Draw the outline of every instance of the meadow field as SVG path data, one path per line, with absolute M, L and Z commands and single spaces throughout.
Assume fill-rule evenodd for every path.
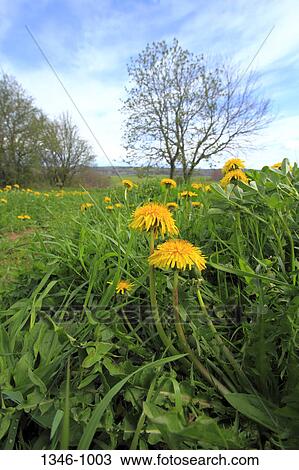
M 265 167 L 260 171 L 227 168 L 224 182 L 177 184 L 157 178 L 144 179 L 137 185 L 128 180 L 107 189 L 88 191 L 84 189 L 40 191 L 34 188 L 21 188 L 17 183 L 0 190 L 0 449 L 299 449 L 299 374 L 298 351 L 299 309 L 299 168 L 285 160 L 274 168 Z

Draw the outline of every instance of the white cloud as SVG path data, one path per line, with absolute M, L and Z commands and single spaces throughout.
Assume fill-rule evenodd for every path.
M 248 161 L 252 164 L 256 164 L 257 168 L 266 164 L 272 164 L 286 157 L 292 162 L 298 162 L 299 152 L 299 141 L 298 137 L 299 119 L 299 114 L 298 116 L 288 117 L 283 117 L 275 121 L 264 133 L 262 137 L 257 140 L 261 145 L 266 147 L 262 154 L 262 159 L 261 156 L 261 152 L 255 152 L 255 155 L 262 161 L 257 164 L 254 157 L 249 157 Z
M 72 97 L 91 128 L 110 158 L 118 158 L 123 152 L 120 144 L 121 138 L 121 117 L 118 111 L 120 107 L 120 99 L 123 91 L 121 87 L 104 83 L 99 80 L 93 79 L 78 71 L 74 75 L 59 74 L 67 90 Z M 17 77 L 24 87 L 36 100 L 36 104 L 44 110 L 50 117 L 54 117 L 64 111 L 69 111 L 72 115 L 79 128 L 83 137 L 90 141 L 98 157 L 98 164 L 109 164 L 99 148 L 68 97 L 52 72 L 49 68 L 44 67 L 33 71 L 24 71 L 13 68 L 10 69 L 11 73 Z

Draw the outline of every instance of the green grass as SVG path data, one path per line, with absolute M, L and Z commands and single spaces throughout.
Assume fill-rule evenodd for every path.
M 298 271 L 299 169 L 295 166 L 291 173 L 285 160 L 280 171 L 267 168 L 249 172 L 250 186 L 240 183 L 224 190 L 215 182 L 210 193 L 198 191 L 197 201 L 202 202 L 202 208 L 193 208 L 177 196 L 183 186 L 169 192 L 168 201 L 177 201 L 180 207 L 173 212 L 181 237 L 199 247 L 207 258 L 207 267 L 201 275 L 194 270 L 180 272 L 178 278 L 178 310 L 190 348 L 206 369 L 223 387 L 217 387 L 195 368 L 190 355 L 185 355 L 178 342 L 172 305 L 174 278 L 172 270 L 155 272 L 156 296 L 162 324 L 168 339 L 181 355 L 175 357 L 161 342 L 153 321 L 150 300 L 148 263 L 149 245 L 148 235 L 129 229 L 129 223 L 134 208 L 148 200 L 163 201 L 165 196 L 157 178 L 140 181 L 125 202 L 123 187 L 116 185 L 108 190 L 96 190 L 81 194 L 69 190 L 58 196 L 54 193 L 36 195 L 19 190 L 0 194 L 8 202 L 0 204 L 0 447 L 15 449 L 131 449 L 298 449 L 299 413 L 298 318 L 299 306 Z M 115 289 L 120 278 L 134 283 L 134 289 L 127 295 L 116 294 Z M 107 210 L 103 196 L 124 204 L 120 209 Z M 95 205 L 82 212 L 79 207 L 87 201 Z M 17 220 L 19 214 L 30 214 L 31 220 Z

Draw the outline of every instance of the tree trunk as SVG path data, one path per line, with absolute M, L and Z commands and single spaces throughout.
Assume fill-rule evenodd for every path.
M 54 180 L 55 186 L 57 186 L 60 190 L 63 186 L 64 185 L 62 180 L 60 176 L 57 171 L 55 171 L 54 176 Z
M 193 171 L 194 168 L 190 167 L 192 168 L 189 168 L 189 170 L 186 170 L 186 172 L 184 176 L 184 179 L 185 183 L 189 183 L 190 182 Z
M 175 168 L 175 164 L 172 162 L 171 161 L 170 168 L 170 173 L 169 177 L 172 179 L 174 178 Z
M 183 179 L 185 183 L 188 182 L 188 170 L 187 166 L 183 161 L 183 169 L 182 167 L 183 173 Z

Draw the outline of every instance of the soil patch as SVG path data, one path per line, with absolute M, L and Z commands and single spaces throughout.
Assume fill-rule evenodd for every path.
M 19 239 L 27 235 L 31 234 L 35 232 L 35 230 L 31 228 L 29 228 L 20 232 L 10 232 L 5 234 L 4 236 L 6 236 L 9 240 L 14 241 Z

